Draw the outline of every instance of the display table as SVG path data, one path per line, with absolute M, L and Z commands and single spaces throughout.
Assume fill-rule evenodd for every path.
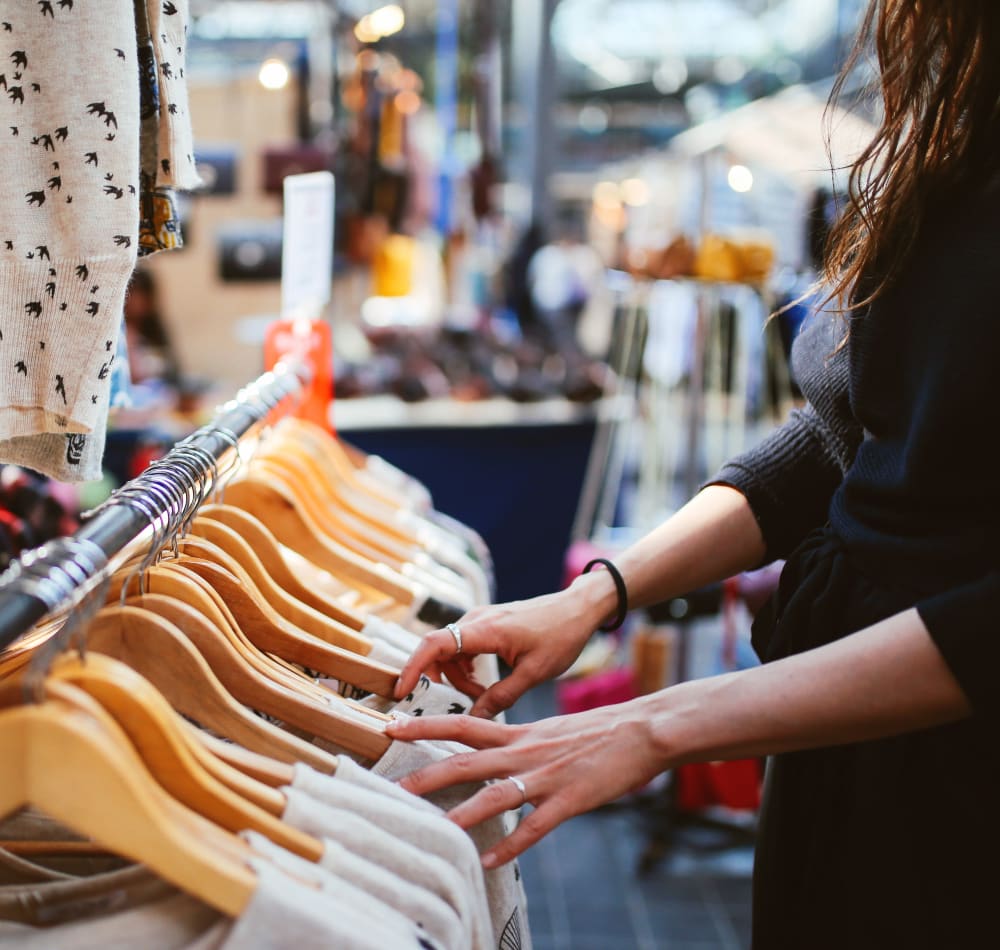
M 568 546 L 588 458 L 598 418 L 621 411 L 621 403 L 610 399 L 583 405 L 557 399 L 522 405 L 501 398 L 468 403 L 437 399 L 409 405 L 391 396 L 335 401 L 331 418 L 340 436 L 366 452 L 377 454 L 419 479 L 430 489 L 437 508 L 474 528 L 483 536 L 494 557 L 500 601 L 524 598 L 553 590 L 561 586 L 564 554 Z

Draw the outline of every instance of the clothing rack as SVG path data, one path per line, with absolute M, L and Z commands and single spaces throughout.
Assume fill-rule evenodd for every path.
M 44 618 L 77 607 L 117 560 L 122 561 L 148 537 L 150 550 L 154 552 L 188 520 L 217 484 L 220 463 L 238 451 L 238 441 L 257 430 L 272 411 L 284 401 L 301 394 L 310 381 L 310 370 L 302 364 L 281 363 L 240 391 L 235 398 L 221 407 L 213 420 L 176 445 L 164 458 L 151 464 L 146 471 L 117 490 L 73 536 L 56 540 L 26 553 L 0 577 L 0 650 L 10 645 Z

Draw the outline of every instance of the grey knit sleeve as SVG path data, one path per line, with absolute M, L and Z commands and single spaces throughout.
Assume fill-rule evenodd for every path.
M 786 557 L 811 530 L 825 522 L 830 501 L 844 475 L 836 457 L 828 447 L 829 439 L 822 422 L 812 406 L 793 412 L 789 420 L 756 448 L 735 458 L 722 467 L 709 484 L 722 484 L 735 488 L 745 495 L 762 531 L 767 548 L 766 562 Z
M 793 411 L 788 421 L 753 449 L 727 462 L 708 484 L 724 484 L 744 493 L 763 533 L 767 549 L 766 561 L 786 557 L 810 531 L 826 522 L 829 504 L 863 439 L 863 430 L 850 410 L 848 347 L 837 347 L 837 325 L 829 318 L 815 318 L 796 340 L 792 357 L 792 369 L 808 402 L 804 408 Z

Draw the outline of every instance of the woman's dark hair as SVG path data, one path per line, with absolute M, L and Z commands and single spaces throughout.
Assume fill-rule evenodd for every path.
M 1000 140 L 1000 0 L 871 0 L 853 51 L 831 94 L 831 104 L 839 100 L 847 77 L 873 44 L 879 63 L 879 87 L 884 113 L 876 135 L 852 168 L 848 192 L 840 216 L 831 231 L 825 262 L 825 279 L 833 290 L 829 298 L 844 308 L 865 306 L 881 296 L 898 278 L 932 203 L 944 200 L 958 187 L 967 188 L 997 166 Z

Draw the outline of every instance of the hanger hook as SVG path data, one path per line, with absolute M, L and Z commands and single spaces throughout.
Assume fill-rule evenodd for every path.
M 173 482 L 168 475 L 172 463 L 166 463 L 161 461 L 159 465 L 151 466 L 144 475 L 141 488 L 160 502 L 163 512 L 162 532 L 155 548 L 151 546 L 149 561 L 146 569 L 157 561 L 167 544 L 172 544 L 173 554 L 177 557 L 176 535 L 184 502 L 184 489 L 176 478 Z
M 233 450 L 233 457 L 225 471 L 220 473 L 216 470 L 216 476 L 214 499 L 219 503 L 223 503 L 226 485 L 233 475 L 237 474 L 245 464 L 242 454 L 240 440 L 231 430 L 213 423 L 201 430 L 205 437 L 213 436 L 219 439 Z
M 190 464 L 193 477 L 198 480 L 197 499 L 192 499 L 182 527 L 182 533 L 187 534 L 193 521 L 204 502 L 215 490 L 218 479 L 218 467 L 216 458 L 206 449 L 200 445 L 180 443 L 177 448 L 176 460 L 178 464 Z
M 171 543 L 174 556 L 178 555 L 177 544 L 177 536 L 185 527 L 188 514 L 200 494 L 196 479 L 201 477 L 198 468 L 188 461 L 172 452 L 169 458 L 162 460 L 150 467 L 148 474 L 147 490 L 166 501 L 166 507 L 169 513 L 168 523 L 165 527 L 165 543 Z
M 119 503 L 136 511 L 149 522 L 151 533 L 149 551 L 139 561 L 135 569 L 126 577 L 121 590 L 120 603 L 124 606 L 128 596 L 128 590 L 133 579 L 139 577 L 139 594 L 146 594 L 144 572 L 152 562 L 155 552 L 158 548 L 158 532 L 157 517 L 155 512 L 145 499 L 142 493 L 137 492 L 134 485 L 127 485 L 117 491 L 113 496 Z
M 44 701 L 44 681 L 54 658 L 76 639 L 81 658 L 85 657 L 85 637 L 81 637 L 103 602 L 109 581 L 106 571 L 108 559 L 104 551 L 95 543 L 86 539 L 70 537 L 59 539 L 24 557 L 24 573 L 29 591 L 44 602 L 49 613 L 53 613 L 62 605 L 68 605 L 65 620 L 35 654 L 25 674 L 23 685 L 25 701 Z

